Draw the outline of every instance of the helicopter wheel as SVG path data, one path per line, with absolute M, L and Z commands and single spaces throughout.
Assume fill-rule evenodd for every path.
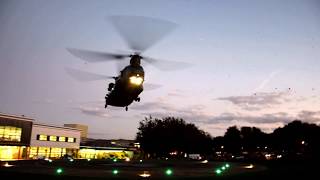
M 126 105 L 125 110 L 128 111 L 128 107 Z

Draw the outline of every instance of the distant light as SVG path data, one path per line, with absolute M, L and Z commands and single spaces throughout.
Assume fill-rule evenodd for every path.
M 91 159 L 87 159 L 87 161 L 91 161 Z
M 279 159 L 282 158 L 282 155 L 277 155 L 278 160 Z
M 305 141 L 301 141 L 301 144 L 304 145 L 305 143 Z
M 73 159 L 69 159 L 70 162 L 73 162 L 75 160 Z
M 170 175 L 169 176 L 173 174 L 173 171 L 171 169 L 167 169 L 165 172 L 166 175 Z
M 113 159 L 113 162 L 117 162 L 117 159 Z
M 57 174 L 59 174 L 63 173 L 63 169 L 62 168 L 58 168 L 56 171 Z
M 140 177 L 147 178 L 151 176 L 151 175 L 148 171 L 144 171 L 142 174 L 138 174 Z
M 140 160 L 140 162 L 143 162 L 143 160 Z
M 2 166 L 7 167 L 11 167 L 15 165 L 11 165 L 7 162 Z
M 245 167 L 243 168 L 250 169 L 254 168 L 254 166 L 255 165 L 251 164 L 247 166 L 243 166 Z
M 127 157 L 125 160 L 125 161 L 129 162 L 130 160 L 131 159 Z
M 165 158 L 165 160 L 168 160 L 168 158 Z
M 202 163 L 208 163 L 208 160 L 204 160 L 202 161 L 200 162 Z
M 227 168 L 223 166 L 221 169 L 224 170 Z
M 116 175 L 120 172 L 118 170 L 114 170 L 111 172 L 115 175 Z
M 50 159 L 48 160 L 50 163 L 54 161 Z
M 225 146 L 221 146 L 221 149 L 225 148 L 223 147 Z
M 215 172 L 217 173 L 215 174 L 219 174 L 218 175 L 222 173 L 223 172 L 219 169 L 218 168 Z
M 231 166 L 227 163 L 226 165 L 225 163 L 225 167 L 228 168 Z

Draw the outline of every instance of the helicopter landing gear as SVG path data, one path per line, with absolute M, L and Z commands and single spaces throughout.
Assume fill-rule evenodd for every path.
M 135 101 L 140 102 L 140 97 L 137 97 L 135 100 Z
M 107 108 L 108 102 L 107 104 L 108 93 L 105 97 L 105 108 Z
M 114 85 L 114 83 L 109 83 L 108 90 L 109 91 L 111 91 L 113 89 Z
M 126 105 L 125 110 L 128 111 L 128 107 Z

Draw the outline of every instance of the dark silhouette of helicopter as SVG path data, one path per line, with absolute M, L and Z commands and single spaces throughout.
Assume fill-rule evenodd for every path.
M 121 60 L 130 59 L 130 64 L 121 70 L 119 75 L 115 77 L 95 74 L 70 68 L 67 68 L 67 72 L 74 77 L 80 80 L 94 80 L 110 78 L 115 80 L 108 84 L 108 92 L 105 97 L 105 109 L 108 105 L 112 106 L 123 107 L 127 110 L 129 105 L 134 101 L 140 102 L 140 98 L 139 96 L 144 89 L 144 81 L 145 73 L 141 63 L 142 60 L 150 64 L 154 65 L 162 70 L 173 70 L 183 68 L 188 66 L 191 64 L 179 62 L 159 60 L 141 55 L 141 53 L 161 39 L 165 35 L 172 31 L 175 28 L 176 24 L 166 21 L 158 19 L 139 16 L 113 16 L 109 18 L 120 34 L 124 39 L 133 52 L 124 54 L 117 53 L 97 52 L 98 51 L 83 50 L 71 48 L 67 48 L 68 51 L 75 56 L 89 62 L 100 62 L 112 60 Z M 159 85 L 150 84 L 149 87 L 154 88 L 159 87 Z

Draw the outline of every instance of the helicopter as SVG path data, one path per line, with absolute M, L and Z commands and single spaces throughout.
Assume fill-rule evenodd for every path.
M 88 62 L 101 62 L 113 60 L 123 60 L 130 59 L 130 64 L 123 68 L 118 76 L 106 76 L 82 71 L 77 69 L 69 68 L 66 69 L 69 74 L 79 80 L 88 80 L 111 79 L 115 81 L 108 84 L 108 92 L 105 97 L 105 108 L 109 106 L 124 107 L 127 112 L 128 110 L 128 106 L 135 101 L 140 103 L 140 95 L 144 89 L 145 72 L 140 61 L 144 61 L 162 70 L 172 70 L 179 69 L 190 66 L 190 63 L 180 62 L 159 60 L 141 55 L 141 53 L 157 42 L 165 35 L 172 31 L 175 28 L 176 24 L 168 21 L 152 18 L 140 16 L 112 16 L 110 19 L 116 29 L 126 42 L 133 53 L 126 53 L 126 54 L 102 52 L 70 48 L 66 49 L 73 55 Z M 149 84 L 150 89 L 159 87 L 159 85 L 153 84 Z

